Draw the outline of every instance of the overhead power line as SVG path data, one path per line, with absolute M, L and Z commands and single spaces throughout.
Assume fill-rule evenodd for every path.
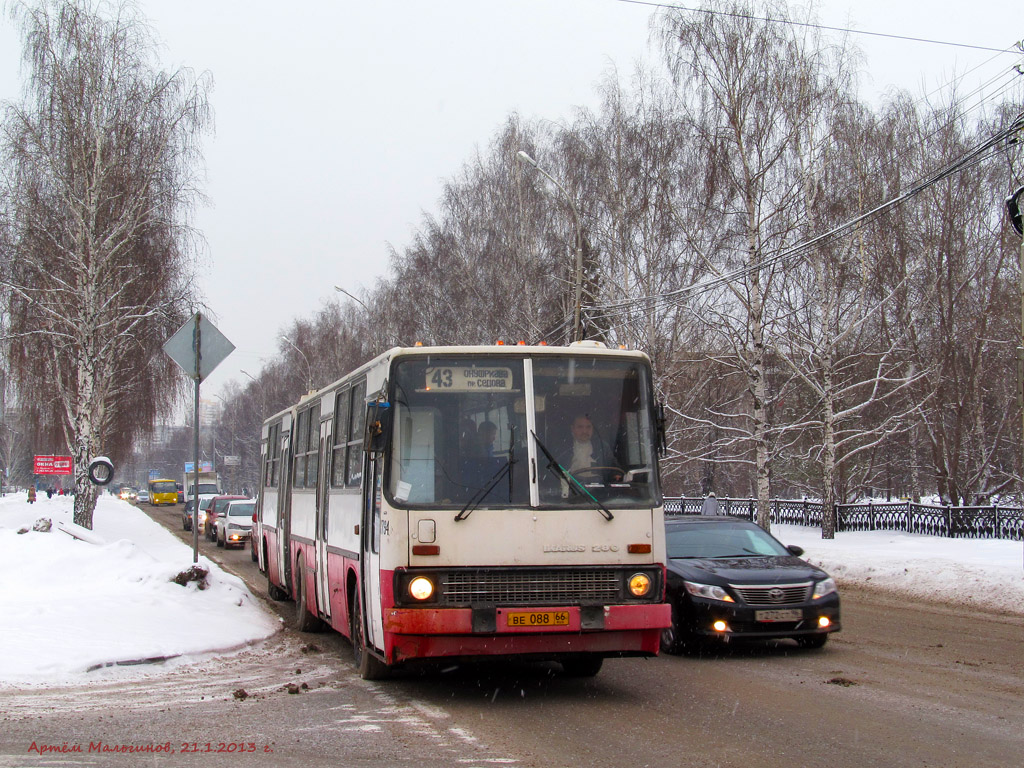
M 677 4 L 653 2 L 653 0 L 616 0 L 622 3 L 711 15 L 724 16 L 829 31 L 915 42 L 1002 53 L 1013 53 L 1013 46 L 1003 49 L 977 45 L 886 33 L 862 30 L 775 18 L 700 8 L 693 8 Z
M 681 304 L 693 297 L 725 285 L 753 273 L 802 256 L 807 251 L 841 236 L 850 230 L 881 214 L 885 211 L 905 202 L 946 178 L 984 160 L 987 152 L 996 148 L 1014 133 L 1024 129 L 1024 111 L 1015 118 L 1010 125 L 982 142 L 954 161 L 923 178 L 901 194 L 850 220 L 841 224 L 829 231 L 798 244 L 756 263 L 670 292 L 589 307 L 588 320 L 612 319 L 634 311 L 651 310 L 661 307 Z

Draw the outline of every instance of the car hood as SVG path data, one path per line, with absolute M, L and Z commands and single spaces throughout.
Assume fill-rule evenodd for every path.
M 760 557 L 725 558 L 701 558 L 669 559 L 668 570 L 687 580 L 718 585 L 735 584 L 780 584 L 824 579 L 828 574 L 795 556 L 764 556 Z

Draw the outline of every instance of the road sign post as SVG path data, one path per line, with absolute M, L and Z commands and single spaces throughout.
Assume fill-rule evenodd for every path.
M 200 382 L 236 348 L 202 313 L 197 313 L 163 344 L 164 351 L 194 380 L 194 465 L 195 473 L 193 483 L 193 544 L 194 564 L 198 559 L 199 455 Z M 186 502 L 188 496 L 186 482 Z

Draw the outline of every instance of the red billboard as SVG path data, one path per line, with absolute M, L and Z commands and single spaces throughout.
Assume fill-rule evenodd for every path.
M 44 475 L 71 475 L 73 471 L 73 458 L 69 456 L 38 455 L 34 457 L 33 473 Z

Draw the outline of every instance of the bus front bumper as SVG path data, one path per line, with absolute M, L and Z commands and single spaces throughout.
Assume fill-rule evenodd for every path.
M 391 608 L 383 614 L 387 656 L 392 664 L 411 658 L 530 655 L 541 658 L 556 658 L 561 655 L 586 653 L 613 656 L 649 656 L 658 654 L 661 630 L 671 625 L 671 607 L 667 604 L 645 604 L 572 607 L 519 608 L 511 607 L 459 608 Z

